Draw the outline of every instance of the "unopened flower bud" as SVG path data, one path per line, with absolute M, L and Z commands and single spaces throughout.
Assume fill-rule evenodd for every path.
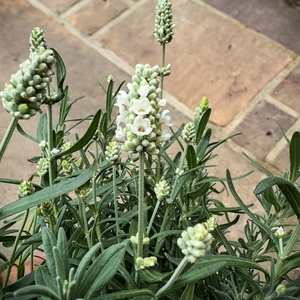
M 156 195 L 158 201 L 161 201 L 163 198 L 168 196 L 170 192 L 170 188 L 166 181 L 167 180 L 163 180 L 156 184 L 154 191 Z
M 193 122 L 188 122 L 190 123 L 186 124 L 182 132 L 182 136 L 184 141 L 189 144 L 190 143 L 192 142 L 195 136 L 195 126 Z
M 105 155 L 107 160 L 111 162 L 112 164 L 116 164 L 120 162 L 121 158 L 121 156 L 120 147 L 116 141 L 111 141 L 106 148 Z
M 49 165 L 49 161 L 44 157 L 42 158 L 40 158 L 37 164 L 37 172 L 38 176 L 42 177 L 43 176 L 48 172 Z
M 282 295 L 285 294 L 286 290 L 286 285 L 282 284 L 279 284 L 276 289 L 276 291 L 278 295 Z
M 48 202 L 44 202 L 41 206 L 40 208 L 40 212 L 43 217 L 47 219 L 48 218 L 52 216 L 53 214 L 53 206 L 51 202 L 49 200 Z
M 71 174 L 73 171 L 73 170 L 72 166 L 68 160 L 64 159 L 61 163 L 62 169 L 67 175 Z
M 170 42 L 171 42 L 173 35 L 173 29 L 175 26 L 173 23 L 172 18 L 173 20 L 172 11 L 172 5 L 170 1 L 168 0 L 158 0 L 158 3 L 156 7 L 155 26 L 154 36 L 156 40 L 162 44 L 166 44 Z
M 20 198 L 27 196 L 33 193 L 34 193 L 35 189 L 31 181 L 24 180 L 19 186 L 18 191 L 19 192 L 17 192 Z
M 75 192 L 77 196 L 81 201 L 85 201 L 86 198 L 90 195 L 91 191 L 88 183 L 85 184 L 75 190 Z
M 275 236 L 280 239 L 281 237 L 282 239 L 285 235 L 285 231 L 283 227 L 282 226 L 278 227 L 278 228 L 275 233 Z
M 198 107 L 196 109 L 194 113 L 194 118 L 195 120 L 199 120 L 205 111 L 208 109 L 209 105 L 209 101 L 207 97 L 205 95 L 201 100 Z
M 197 224 L 193 227 L 188 227 L 187 230 L 182 232 L 181 237 L 177 241 L 178 246 L 181 248 L 182 252 L 186 257 L 189 262 L 193 263 L 200 257 L 205 255 L 205 254 L 210 248 L 213 238 L 211 234 L 207 229 L 205 223 Z

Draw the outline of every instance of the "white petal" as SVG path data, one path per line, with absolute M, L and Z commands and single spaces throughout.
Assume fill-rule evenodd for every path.
M 130 108 L 131 112 L 132 110 L 136 115 L 140 115 L 142 116 L 150 113 L 150 112 L 152 108 L 148 99 L 146 98 L 142 98 L 144 99 L 138 100 L 137 99 L 133 101 L 133 105 Z
M 162 134 L 158 139 L 160 142 L 164 142 L 169 140 L 171 136 L 171 134 L 167 132 L 163 131 Z
M 124 91 L 120 91 L 118 96 L 117 97 L 117 103 L 114 105 L 118 106 L 120 104 L 128 106 L 129 104 L 128 96 L 126 92 Z
M 149 119 L 147 118 L 143 119 L 141 116 L 137 116 L 134 121 L 133 125 L 131 127 L 131 131 L 135 134 L 139 136 L 144 136 L 149 134 L 152 132 L 151 123 Z
M 125 138 L 125 134 L 122 127 L 118 125 L 116 131 L 116 139 L 118 140 L 122 140 L 122 142 Z
M 171 122 L 170 124 L 171 121 L 171 117 L 166 115 L 171 111 L 167 110 L 163 110 L 161 114 L 160 121 L 162 123 L 166 124 L 168 126 L 172 126 Z
M 162 107 L 166 105 L 167 104 L 167 100 L 165 99 L 161 99 L 158 104 L 158 105 Z
M 140 86 L 139 90 L 138 88 L 138 93 L 142 98 L 147 97 L 148 93 L 149 93 L 150 87 L 148 84 L 145 85 Z

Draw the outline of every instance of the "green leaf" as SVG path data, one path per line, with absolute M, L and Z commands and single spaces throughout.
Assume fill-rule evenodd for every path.
M 251 221 L 255 223 L 260 229 L 262 231 L 266 232 L 272 241 L 277 251 L 278 249 L 278 240 L 268 226 L 262 223 L 249 209 L 240 198 L 237 193 L 233 185 L 232 179 L 229 170 L 226 170 L 226 174 L 228 185 L 229 188 L 233 196 L 237 202 L 241 207 L 246 214 L 251 218 Z M 254 193 L 256 193 L 255 190 Z
M 84 256 L 81 260 L 77 270 L 75 274 L 74 279 L 78 284 L 77 286 L 76 293 L 77 293 L 80 287 L 81 281 L 83 279 L 85 271 L 87 270 L 93 257 L 94 257 L 100 248 L 101 247 L 101 243 L 97 243 L 99 244 L 94 245 Z
M 105 286 L 111 279 L 115 274 L 124 258 L 125 251 L 127 243 L 127 241 L 120 244 L 116 244 L 104 250 L 87 271 L 84 276 L 81 282 L 81 286 L 78 292 L 78 296 L 84 296 L 84 299 L 87 300 L 91 299 L 93 295 L 101 291 Z
M 207 129 L 201 140 L 199 144 L 197 144 L 197 149 L 196 151 L 198 159 L 201 161 L 204 155 L 209 144 L 209 143 L 211 136 L 212 131 L 209 127 L 209 129 Z
M 46 266 L 42 265 L 39 265 L 35 271 L 34 274 L 35 275 L 34 277 L 36 285 L 45 286 L 46 286 L 52 290 L 52 291 L 56 291 L 57 290 L 56 283 L 53 279 L 51 275 Z
M 63 86 L 66 75 L 66 69 L 63 61 L 61 57 L 57 51 L 55 49 L 51 48 L 53 50 L 56 61 L 55 65 L 56 71 L 57 90 L 57 96 L 54 103 L 59 102 L 64 96 L 64 90 Z
M 30 208 L 35 207 L 41 204 L 54 198 L 58 197 L 63 194 L 73 191 L 80 186 L 87 182 L 91 178 L 94 173 L 96 168 L 94 163 L 92 166 L 82 172 L 78 177 L 62 181 L 59 183 L 45 188 L 28 196 L 24 197 L 13 202 L 3 207 L 0 211 L 0 220 Z
M 57 244 L 57 248 L 60 254 L 62 261 L 62 266 L 64 269 L 64 270 L 65 279 L 69 279 L 67 277 L 69 273 L 69 267 L 70 269 L 69 260 L 68 243 L 65 231 L 64 230 L 62 227 L 60 227 L 58 233 Z
M 159 282 L 163 281 L 170 277 L 171 273 L 172 272 L 166 273 L 161 273 L 158 271 L 152 268 L 145 268 L 144 270 L 140 269 L 139 268 L 138 273 L 145 282 L 151 282 L 149 283 Z
M 63 156 L 71 154 L 81 149 L 89 142 L 90 142 L 94 135 L 97 129 L 101 114 L 101 110 L 98 110 L 95 115 L 86 132 L 81 139 L 78 140 L 73 146 L 66 150 L 55 155 L 54 158 L 58 158 Z
M 154 297 L 155 294 L 151 291 L 147 289 L 134 289 L 136 290 L 122 291 L 121 291 L 101 296 L 101 300 L 112 300 L 127 299 L 131 299 L 134 297 L 139 297 L 144 296 L 148 295 Z M 100 299 L 98 298 L 92 298 L 92 300 L 96 299 Z M 141 298 L 137 298 L 139 299 Z
M 289 181 L 283 178 L 278 177 L 274 176 L 272 176 L 262 180 L 256 187 L 254 191 L 255 194 L 257 195 L 262 193 L 267 189 L 275 185 L 279 186 L 278 187 L 284 195 L 286 199 L 286 200 L 291 206 L 294 212 L 298 219 L 299 221 L 300 219 L 300 193 L 298 189 Z
M 53 249 L 56 245 L 57 241 L 54 235 L 50 229 L 46 227 L 45 226 L 42 230 L 42 238 L 44 251 L 46 258 L 46 264 L 49 272 L 54 283 L 55 281 L 56 283 L 56 277 L 58 276 L 55 265 L 55 260 L 54 256 Z
M 46 113 L 42 113 L 40 116 L 40 118 L 36 131 L 37 140 L 39 143 L 43 140 L 47 141 L 48 140 L 47 123 L 47 117 Z
M 276 196 L 275 198 L 274 192 L 272 187 L 269 187 L 262 193 L 264 198 L 266 201 L 274 206 L 276 212 L 279 213 L 281 209 L 281 207 L 277 201 Z
M 281 266 L 276 275 L 276 281 L 279 280 L 289 272 L 300 267 L 300 251 L 299 251 L 295 253 L 282 260 L 282 262 Z
M 293 135 L 290 144 L 289 152 L 290 156 L 290 180 L 293 184 L 296 181 L 300 174 L 300 133 L 299 131 L 295 131 Z
M 194 298 L 195 283 L 192 283 L 188 285 L 181 296 L 180 300 L 193 300 Z
M 23 129 L 19 123 L 18 123 L 16 127 L 19 133 L 30 140 L 34 141 L 34 142 L 38 143 L 38 140 L 35 138 L 26 133 Z
M 201 119 L 196 129 L 196 138 L 195 142 L 197 146 L 198 145 L 203 135 L 204 131 L 206 127 L 211 113 L 211 109 L 209 107 L 203 114 L 201 117 Z
M 18 297 L 18 299 L 26 300 L 27 299 L 37 298 L 41 297 L 41 296 L 50 298 L 52 300 L 61 300 L 59 296 L 56 294 L 49 288 L 45 286 L 41 286 L 35 285 L 37 286 L 29 286 L 22 288 L 14 293 L 14 297 L 15 295 L 14 299 L 16 299 L 15 297 Z
M 194 147 L 192 145 L 188 145 L 187 150 L 186 158 L 189 169 L 194 169 L 192 168 L 196 167 L 197 163 L 197 159 Z
M 160 296 L 162 296 L 166 295 L 171 291 L 176 291 L 176 290 L 184 288 L 191 283 L 192 283 L 205 278 L 213 275 L 221 269 L 225 267 L 227 263 L 220 261 L 218 262 L 213 262 L 209 263 L 206 267 L 199 268 L 199 265 L 197 268 L 195 265 L 191 268 L 185 273 L 179 277 L 175 283 L 171 287 L 160 294 Z
M 59 122 L 59 126 L 62 128 L 64 124 L 67 114 L 67 104 L 69 99 L 68 94 L 68 86 L 66 86 L 64 93 L 65 93 L 63 98 L 62 99 L 60 103 L 60 107 Z

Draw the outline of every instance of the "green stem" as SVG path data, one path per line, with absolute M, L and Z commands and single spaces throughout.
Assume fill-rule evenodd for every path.
M 78 204 L 79 208 L 79 212 L 81 217 L 83 221 L 84 227 L 83 229 L 85 237 L 86 237 L 89 249 L 93 248 L 92 247 L 90 239 L 89 230 L 87 219 L 85 208 L 85 201 L 81 199 L 77 195 Z
M 165 44 L 163 44 L 162 47 L 162 69 L 165 65 Z M 163 88 L 164 76 L 162 73 L 161 78 L 160 84 L 161 92 L 160 96 L 162 99 L 163 95 Z
M 29 209 L 27 209 L 24 216 L 23 221 L 19 230 L 13 246 L 12 254 L 6 271 L 5 278 L 3 283 L 3 287 L 6 287 L 8 282 L 11 270 L 12 267 L 15 261 L 16 260 L 15 255 L 20 239 L 26 223 L 28 218 L 29 213 Z
M 119 225 L 118 214 L 118 210 L 117 193 L 116 176 L 116 165 L 113 165 L 113 187 L 114 205 L 114 210 L 116 221 L 116 230 L 118 243 L 120 243 L 120 239 L 119 234 L 120 230 Z
M 137 257 L 142 257 L 143 255 L 143 249 L 144 229 L 144 154 L 143 152 L 139 152 L 139 176 L 138 197 L 138 238 L 137 253 Z
M 186 257 L 187 256 L 185 256 L 178 266 L 173 274 L 166 284 L 159 290 L 158 290 L 153 299 L 159 299 L 159 298 L 161 295 L 162 294 L 173 285 L 182 272 L 186 265 L 187 265 L 188 261 Z
M 0 162 L 2 158 L 7 147 L 18 122 L 18 119 L 14 117 L 11 120 L 9 125 L 4 136 L 2 142 L 1 140 L 0 149 Z
M 47 107 L 48 114 L 47 119 L 47 125 L 48 141 L 48 145 L 49 155 L 53 149 L 53 132 L 52 117 L 53 119 L 52 112 L 52 106 L 50 103 Z M 54 170 L 53 163 L 52 159 L 50 159 L 49 166 L 49 184 L 52 185 L 54 180 Z
M 166 229 L 166 227 L 169 223 L 169 217 L 170 205 L 167 205 L 163 220 L 160 230 L 160 233 L 165 231 Z M 160 235 L 157 239 L 157 240 L 154 253 L 157 257 L 162 246 L 164 238 L 161 236 Z
M 300 233 L 300 222 L 298 222 L 298 223 L 290 238 L 283 251 L 281 256 L 277 261 L 275 267 L 275 273 L 276 275 L 281 266 L 283 262 L 283 259 L 285 259 L 291 251 L 293 247 L 297 241 L 299 237 Z
M 150 233 L 152 225 L 156 216 L 158 209 L 160 205 L 160 201 L 157 201 L 157 202 L 152 215 L 148 226 L 146 236 L 148 237 Z
M 54 162 L 51 157 L 51 154 L 50 154 L 54 147 L 53 142 L 53 126 L 52 121 L 53 117 L 52 110 L 52 104 L 48 104 L 47 107 L 47 113 L 48 111 L 47 119 L 47 123 L 48 143 L 48 151 L 50 156 L 49 165 L 49 184 L 50 186 L 53 185 L 54 177 Z M 57 217 L 58 215 L 58 211 L 57 200 L 53 198 L 52 203 L 53 201 L 54 216 Z

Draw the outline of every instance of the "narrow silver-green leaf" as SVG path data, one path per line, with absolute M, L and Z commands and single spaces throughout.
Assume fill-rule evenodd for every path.
M 151 291 L 147 289 L 137 289 L 133 290 L 116 292 L 111 294 L 103 295 L 101 296 L 101 300 L 113 300 L 128 299 L 132 299 L 135 297 L 139 297 L 148 295 L 154 297 L 154 293 Z M 92 298 L 92 300 L 96 299 L 100 299 L 98 298 Z
M 61 300 L 59 296 L 56 294 L 49 288 L 44 286 L 39 286 L 35 285 L 37 286 L 31 286 L 25 287 L 19 290 L 14 293 L 14 300 L 16 296 L 18 299 L 22 299 L 23 300 L 37 298 L 41 297 L 41 296 L 49 298 L 47 299 L 57 300 Z
M 286 198 L 286 200 L 290 205 L 298 219 L 299 221 L 300 219 L 300 193 L 296 186 L 292 183 L 286 179 L 274 176 L 272 176 L 262 180 L 256 187 L 254 191 L 255 195 L 260 194 L 270 187 L 277 185 Z
M 30 208 L 35 207 L 41 204 L 54 198 L 58 197 L 63 194 L 70 192 L 74 190 L 85 183 L 91 178 L 94 173 L 96 167 L 94 163 L 92 166 L 82 172 L 78 177 L 62 181 L 57 184 L 47 187 L 31 195 L 24 197 L 13 202 L 3 207 L 0 211 L 0 220 L 8 217 Z
M 299 131 L 295 131 L 293 135 L 290 144 L 289 152 L 290 156 L 290 180 L 291 182 L 295 182 L 299 176 L 300 172 L 300 133 Z
M 94 135 L 94 134 L 98 128 L 98 124 L 100 119 L 101 114 L 101 110 L 98 110 L 95 115 L 86 132 L 73 146 L 66 150 L 55 155 L 55 158 L 58 158 L 67 155 L 71 154 L 81 149 L 89 142 L 90 142 Z
M 192 283 L 188 285 L 185 289 L 182 295 L 181 296 L 180 300 L 193 300 L 194 298 L 195 283 Z
M 88 270 L 85 275 L 82 281 L 82 287 L 81 292 L 77 295 L 84 296 L 85 300 L 91 299 L 95 294 L 101 291 L 104 287 L 111 279 L 115 274 L 124 258 L 125 251 L 127 243 L 123 243 L 121 244 L 116 244 L 106 249 L 94 262 Z M 85 287 L 89 287 L 87 291 L 83 291 Z

